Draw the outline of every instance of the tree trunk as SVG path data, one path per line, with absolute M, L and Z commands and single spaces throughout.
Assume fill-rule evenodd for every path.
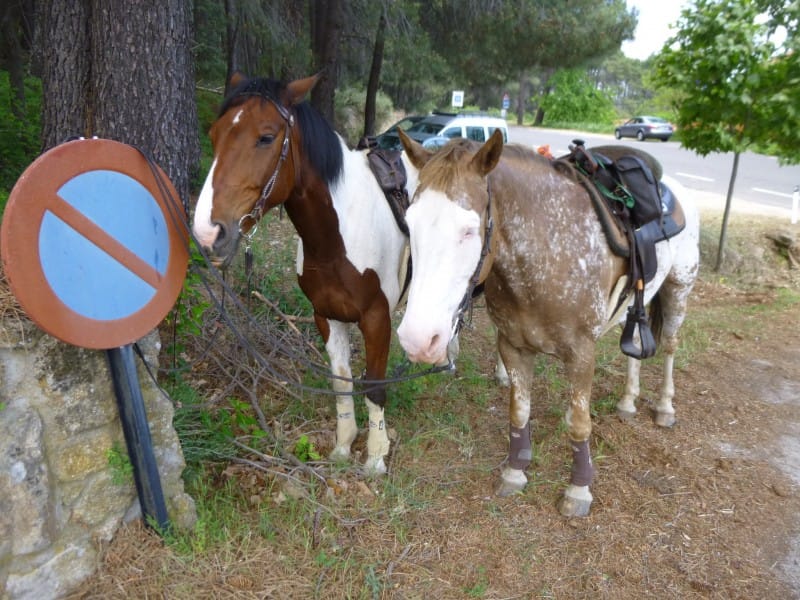
M 309 3 L 311 42 L 315 68 L 321 75 L 320 79 L 312 90 L 310 102 L 330 123 L 334 124 L 334 100 L 337 83 L 337 64 L 339 43 L 343 22 L 343 7 L 342 0 L 313 0 Z
M 21 121 L 26 119 L 25 104 L 23 34 L 23 21 L 24 15 L 22 3 L 18 1 L 10 1 L 5 5 L 0 13 L 0 65 L 8 71 L 11 96 L 10 101 L 12 115 Z
M 92 108 L 89 95 L 90 57 L 90 21 L 92 12 L 90 0 L 77 0 L 70 2 L 55 0 L 43 0 L 38 6 L 37 48 L 41 48 L 41 75 L 43 88 L 42 109 L 42 150 L 48 150 L 71 136 L 90 136 L 93 131 Z
M 386 20 L 385 13 L 382 13 L 380 17 L 376 37 L 366 95 L 365 108 L 365 119 L 363 136 L 375 135 L 376 103 L 376 98 L 379 85 L 384 51 L 385 39 Z
M 731 206 L 735 182 L 738 172 L 740 154 L 738 151 L 734 153 L 733 165 L 726 198 L 726 202 L 721 227 L 720 236 L 716 263 L 713 270 L 718 273 L 721 268 L 724 260 L 724 252 L 727 233 L 727 227 Z
M 238 19 L 235 4 L 235 0 L 224 0 L 224 6 L 226 25 L 226 65 L 227 65 L 224 96 L 225 94 L 226 98 L 230 91 L 229 84 L 234 73 L 238 71 L 239 69 L 236 51 L 239 28 Z M 246 75 L 253 75 L 251 72 Z
M 200 152 L 197 137 L 198 125 L 194 95 L 194 71 L 190 46 L 192 16 L 190 0 L 164 0 L 154 3 L 143 0 L 76 0 L 72 2 L 44 0 L 42 4 L 42 44 L 49 49 L 43 55 L 43 135 L 45 148 L 52 147 L 71 135 L 96 136 L 122 142 L 136 147 L 153 157 L 169 176 L 180 196 L 188 202 L 191 172 L 198 164 Z
M 517 107 L 517 125 L 523 125 L 525 108 L 527 104 L 527 100 L 528 82 L 525 74 L 521 74 L 519 80 L 519 87 Z

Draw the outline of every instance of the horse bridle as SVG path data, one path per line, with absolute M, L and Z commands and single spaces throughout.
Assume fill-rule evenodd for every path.
M 283 164 L 288 156 L 290 147 L 291 129 L 295 123 L 295 119 L 293 113 L 277 101 L 271 98 L 266 98 L 275 106 L 278 112 L 285 122 L 284 137 L 280 155 L 274 171 L 264 186 L 260 196 L 250 212 L 244 215 L 240 218 L 238 223 L 239 233 L 249 242 L 257 230 L 259 220 L 263 214 L 266 203 L 273 190 L 274 186 Z M 249 223 L 252 220 L 252 225 L 247 233 L 244 233 L 243 226 Z
M 493 222 L 491 201 L 492 197 L 489 177 L 487 177 L 487 191 L 486 222 L 482 248 L 478 263 L 475 270 L 470 278 L 466 291 L 454 315 L 452 327 L 451 339 L 458 335 L 458 334 L 466 322 L 466 316 L 471 310 L 474 290 L 481 283 L 479 280 L 486 258 L 490 252 L 491 248 L 491 240 L 493 229 Z

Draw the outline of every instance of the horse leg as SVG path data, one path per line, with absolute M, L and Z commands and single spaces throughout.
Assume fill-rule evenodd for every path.
M 635 415 L 637 410 L 635 403 L 639 396 L 640 392 L 640 373 L 641 361 L 628 356 L 627 363 L 627 372 L 624 392 L 622 397 L 616 405 L 616 412 L 619 417 L 624 420 L 631 420 Z
M 594 471 L 590 454 L 589 441 L 591 433 L 590 396 L 594 365 L 594 347 L 587 343 L 583 348 L 575 347 L 571 356 L 566 362 L 567 379 L 571 382 L 570 393 L 570 404 L 566 414 L 566 421 L 573 458 L 573 462 L 570 482 L 559 504 L 561 514 L 568 517 L 582 517 L 588 515 L 593 498 L 590 489 Z
M 694 282 L 693 271 L 688 271 L 684 278 L 671 274 L 658 292 L 662 323 L 661 339 L 663 343 L 662 350 L 664 355 L 663 380 L 660 396 L 655 406 L 655 423 L 662 427 L 671 427 L 676 423 L 675 410 L 672 402 L 675 392 L 673 377 L 674 355 L 678 347 L 678 332 L 686 316 L 687 301 Z
M 510 387 L 510 381 L 508 373 L 505 365 L 501 356 L 498 351 L 496 356 L 495 377 L 495 381 L 502 387 Z
M 498 348 L 503 357 L 501 364 L 508 365 L 507 371 L 510 384 L 509 421 L 509 447 L 507 463 L 501 473 L 501 481 L 496 495 L 505 496 L 522 490 L 528 482 L 525 471 L 530 464 L 532 457 L 530 434 L 530 392 L 532 381 L 532 368 L 530 355 L 521 353 L 498 337 Z
M 358 324 L 364 338 L 367 380 L 381 380 L 385 378 L 391 337 L 391 321 L 388 303 L 382 294 L 362 316 Z M 384 409 L 386 401 L 386 389 L 384 384 L 374 385 L 368 384 L 371 389 L 367 390 L 365 402 L 368 410 L 369 425 L 367 443 L 367 457 L 364 467 L 365 472 L 370 475 L 380 475 L 386 473 L 387 469 L 384 458 L 389 454 L 390 445 L 384 415 Z
M 355 418 L 354 402 L 352 393 L 353 387 L 350 363 L 350 346 L 349 325 L 341 322 L 326 320 L 317 316 L 317 325 L 323 335 L 333 374 L 332 386 L 336 394 L 337 429 L 336 434 L 336 444 L 330 455 L 331 459 L 336 461 L 350 459 L 351 446 L 356 437 L 358 430 Z

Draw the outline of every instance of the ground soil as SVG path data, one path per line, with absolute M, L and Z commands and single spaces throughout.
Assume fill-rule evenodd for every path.
M 559 420 L 545 402 L 534 410 L 534 444 L 541 457 L 531 468 L 529 487 L 516 497 L 498 498 L 492 494 L 506 449 L 506 392 L 498 386 L 483 403 L 458 405 L 470 426 L 463 436 L 432 436 L 423 454 L 402 439 L 395 440 L 388 478 L 378 484 L 343 475 L 329 494 L 317 499 L 326 510 L 340 511 L 357 496 L 377 510 L 338 526 L 334 540 L 314 521 L 306 522 L 308 546 L 280 545 L 280 535 L 262 543 L 253 539 L 235 560 L 216 555 L 192 564 L 139 525 L 123 528 L 106 550 L 97 574 L 73 598 L 346 598 L 720 598 L 800 598 L 800 329 L 800 279 L 764 234 L 774 229 L 791 229 L 786 218 L 761 219 L 739 213 L 731 220 L 731 267 L 720 274 L 705 268 L 692 296 L 686 341 L 692 348 L 689 361 L 679 362 L 675 372 L 677 424 L 667 431 L 654 426 L 646 405 L 661 385 L 658 363 L 647 363 L 643 369 L 644 399 L 634 420 L 623 422 L 609 410 L 595 416 L 592 449 L 597 467 L 591 516 L 581 519 L 564 519 L 555 507 L 569 472 L 568 453 Z M 625 364 L 614 361 L 597 370 L 594 399 L 620 393 Z M 389 486 L 402 484 L 430 491 L 418 505 L 388 506 Z M 720 215 L 704 215 L 704 262 L 712 261 Z M 321 551 L 352 557 L 355 564 L 337 571 L 316 560 Z M 433 410 L 440 398 L 420 398 L 416 411 Z M 256 490 L 260 480 L 240 471 L 237 481 Z M 492 373 L 492 352 L 485 352 L 485 373 Z M 556 390 L 539 389 L 545 399 L 559 396 Z M 363 575 L 368 564 L 374 578 Z

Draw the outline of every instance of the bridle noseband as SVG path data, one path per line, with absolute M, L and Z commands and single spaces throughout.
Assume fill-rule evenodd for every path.
M 288 109 L 272 98 L 266 98 L 275 106 L 278 112 L 285 122 L 284 137 L 279 158 L 274 171 L 264 186 L 260 196 L 250 212 L 244 215 L 240 218 L 238 223 L 239 233 L 249 242 L 257 230 L 258 223 L 263 214 L 266 203 L 273 190 L 277 178 L 280 172 L 281 168 L 287 157 L 290 149 L 291 129 L 295 123 L 294 114 Z M 243 227 L 252 222 L 252 224 L 248 232 L 244 234 Z M 264 96 L 258 95 L 263 98 Z

